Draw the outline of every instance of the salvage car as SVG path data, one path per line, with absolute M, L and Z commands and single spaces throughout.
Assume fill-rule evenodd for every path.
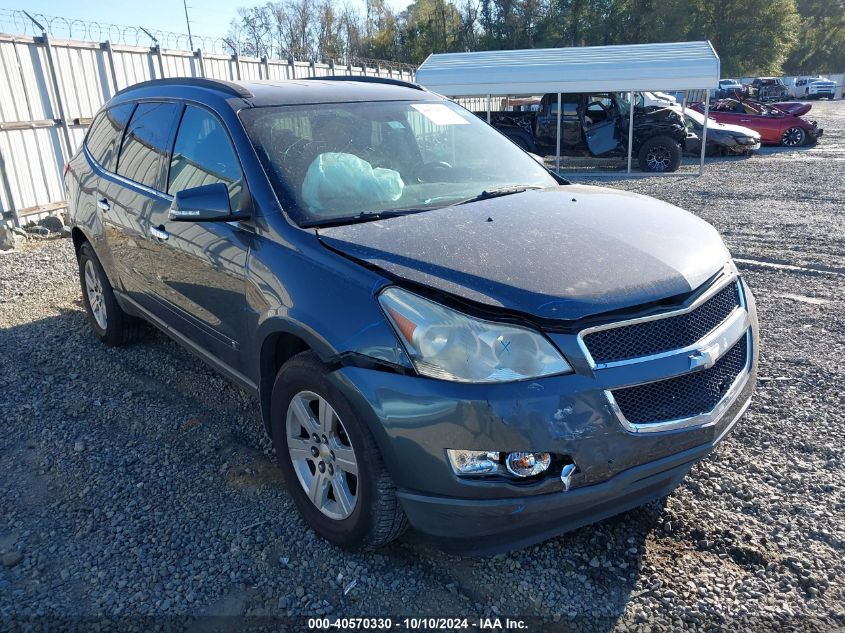
M 766 101 L 783 99 L 789 96 L 786 86 L 781 78 L 773 77 L 759 77 L 754 79 L 751 83 L 744 86 L 744 96 L 762 101 Z
M 174 78 L 141 83 L 120 91 L 100 111 L 64 174 L 84 307 L 95 337 L 112 347 L 139 340 L 149 322 L 257 398 L 288 491 L 306 523 L 327 540 L 349 549 L 381 546 L 399 536 L 408 524 L 454 551 L 486 553 L 526 546 L 667 495 L 731 430 L 748 406 L 757 379 L 758 329 L 754 299 L 715 228 L 688 212 L 658 200 L 614 189 L 568 184 L 467 110 L 414 84 L 375 78 L 329 78 L 275 82 Z
M 629 113 L 629 104 L 624 96 L 613 93 L 562 94 L 560 149 L 563 156 L 627 156 Z M 675 172 L 679 167 L 687 135 L 683 119 L 673 109 L 638 108 L 634 109 L 633 153 L 643 171 L 660 172 Z M 557 94 L 544 94 L 537 112 L 491 112 L 491 124 L 520 147 L 531 153 L 557 154 Z M 486 113 L 478 112 L 478 116 L 486 118 Z
M 722 123 L 708 116 L 706 155 L 713 156 L 749 155 L 761 147 L 761 137 L 759 133 L 749 128 L 737 125 Z M 684 116 L 691 133 L 688 138 L 686 146 L 688 152 L 695 154 L 700 152 L 701 144 L 700 140 L 703 136 L 705 118 L 703 114 L 695 110 L 687 108 L 684 112 Z
M 779 107 L 746 100 L 725 99 L 713 103 L 708 114 L 718 122 L 747 127 L 759 133 L 763 144 L 796 147 L 816 142 L 824 133 L 815 121 L 809 121 Z M 795 111 L 804 111 L 804 104 L 781 104 L 788 108 L 793 105 Z M 698 103 L 691 106 L 693 110 L 704 113 L 704 104 Z
M 737 125 L 720 123 L 709 116 L 707 134 L 707 143 L 706 156 L 716 156 L 749 155 L 755 150 L 759 150 L 761 142 L 760 134 L 751 129 Z M 663 93 L 641 92 L 635 97 L 638 107 L 647 108 L 659 108 L 668 107 L 672 108 L 682 116 L 686 124 L 688 132 L 685 144 L 686 153 L 699 156 L 704 129 L 704 115 L 696 110 L 685 108 L 672 97 Z

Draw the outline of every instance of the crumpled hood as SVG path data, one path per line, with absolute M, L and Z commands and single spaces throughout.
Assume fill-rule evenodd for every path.
M 753 137 L 760 137 L 759 133 L 750 128 L 738 125 L 719 122 L 712 119 L 708 120 L 708 130 L 715 129 L 735 135 Z
M 573 185 L 526 192 L 428 212 L 365 223 L 318 229 L 322 243 L 352 258 L 380 268 L 393 275 L 490 306 L 503 307 L 546 319 L 573 320 L 604 312 L 643 304 L 692 291 L 720 270 L 730 256 L 715 229 L 701 219 L 674 206 L 645 196 L 606 188 Z

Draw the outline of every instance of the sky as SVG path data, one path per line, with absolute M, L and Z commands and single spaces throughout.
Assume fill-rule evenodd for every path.
M 134 26 L 139 25 L 151 30 L 173 31 L 183 33 L 187 32 L 183 0 L 136 0 L 131 2 L 124 0 L 81 1 L 77 0 L 3 0 L 1 9 L 24 9 L 28 12 L 83 20 Z M 230 21 L 234 18 L 238 7 L 263 4 L 262 0 L 187 0 L 192 33 L 212 37 L 222 37 L 226 35 Z M 403 8 L 407 2 L 400 0 L 388 0 L 393 9 Z M 363 8 L 365 0 L 350 0 L 350 5 Z

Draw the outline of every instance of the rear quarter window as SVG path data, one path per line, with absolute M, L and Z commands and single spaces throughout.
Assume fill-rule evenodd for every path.
M 161 190 L 161 176 L 173 129 L 182 105 L 168 102 L 144 102 L 137 105 L 124 135 L 117 166 L 117 173 L 129 179 L 157 190 Z
M 85 139 L 85 144 L 89 152 L 96 162 L 108 171 L 114 171 L 117 160 L 117 155 L 124 128 L 136 104 L 123 104 L 108 109 L 100 113 L 93 123 Z

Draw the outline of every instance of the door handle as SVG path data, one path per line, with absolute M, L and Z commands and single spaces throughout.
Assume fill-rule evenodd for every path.
M 740 119 L 741 122 L 751 122 L 751 119 Z
M 106 212 L 110 210 L 111 206 L 110 202 L 105 198 L 104 198 L 97 200 L 97 205 L 99 209 Z
M 157 227 L 151 227 L 150 232 L 153 237 L 159 240 L 164 241 L 169 238 L 169 234 L 162 226 Z

